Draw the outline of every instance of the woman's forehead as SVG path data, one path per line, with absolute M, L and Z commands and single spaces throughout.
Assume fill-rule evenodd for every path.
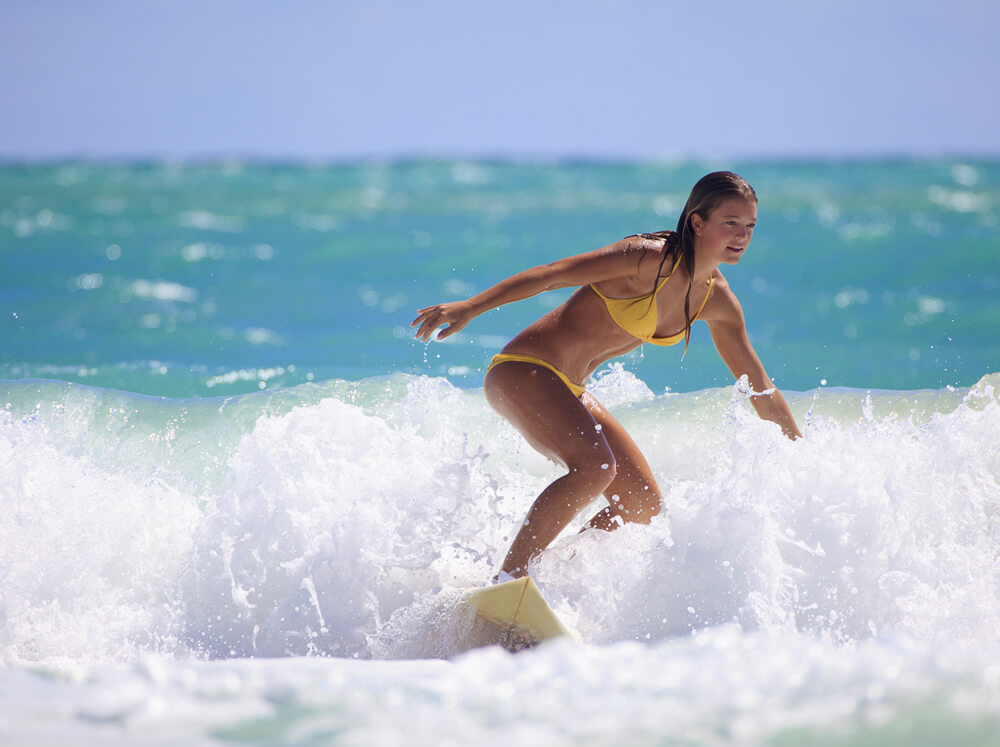
M 740 196 L 732 196 L 725 199 L 718 204 L 712 213 L 721 217 L 750 218 L 756 218 L 757 212 L 757 202 Z

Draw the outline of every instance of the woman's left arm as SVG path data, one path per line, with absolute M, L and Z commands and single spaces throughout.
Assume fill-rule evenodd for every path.
M 737 298 L 726 288 L 724 303 L 717 305 L 723 308 L 706 320 L 715 346 L 721 357 L 736 379 L 746 374 L 754 393 L 771 392 L 767 394 L 757 394 L 751 398 L 751 403 L 761 418 L 777 423 L 788 438 L 794 439 L 802 437 L 786 401 L 768 377 L 763 365 L 749 341 L 742 309 Z

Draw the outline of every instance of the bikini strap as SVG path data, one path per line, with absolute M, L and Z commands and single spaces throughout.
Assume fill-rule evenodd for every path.
M 632 298 L 615 298 L 607 296 L 597 289 L 594 283 L 590 283 L 589 286 L 598 296 L 606 301 L 640 301 L 656 294 L 672 276 L 679 265 L 683 255 L 679 253 L 676 261 L 671 270 L 656 287 L 654 291 L 648 294 Z
M 691 321 L 697 320 L 700 314 L 707 302 L 711 293 L 714 277 L 710 275 L 709 282 L 709 287 L 701 304 L 698 310 Z
M 676 261 L 671 270 L 657 286 L 654 293 L 658 293 L 663 286 L 672 276 L 675 272 L 680 263 L 683 256 L 681 252 L 678 252 L 678 256 Z

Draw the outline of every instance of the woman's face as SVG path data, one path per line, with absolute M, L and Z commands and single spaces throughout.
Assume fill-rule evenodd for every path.
M 701 257 L 721 263 L 735 264 L 739 261 L 749 244 L 757 221 L 757 202 L 740 197 L 731 197 L 724 200 L 705 218 L 696 213 L 691 215 L 691 222 L 695 235 L 695 252 Z

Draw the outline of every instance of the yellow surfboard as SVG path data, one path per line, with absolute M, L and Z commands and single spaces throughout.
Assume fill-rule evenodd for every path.
M 475 612 L 477 618 L 496 628 L 496 642 L 508 650 L 515 651 L 534 646 L 546 639 L 563 636 L 579 641 L 579 637 L 574 631 L 563 623 L 548 605 L 534 581 L 528 576 L 470 592 L 468 600 Z

